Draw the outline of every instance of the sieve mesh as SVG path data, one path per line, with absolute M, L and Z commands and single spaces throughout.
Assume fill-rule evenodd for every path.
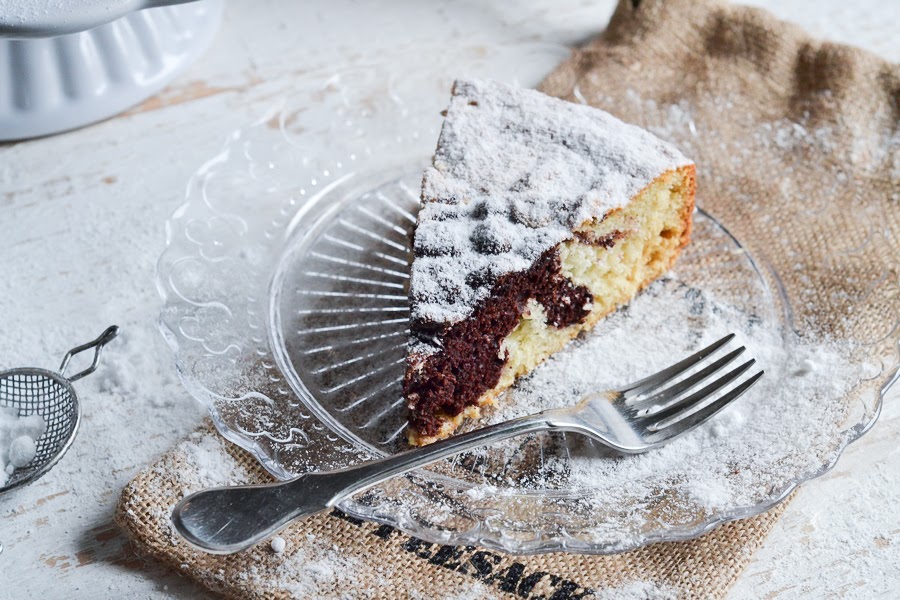
M 0 491 L 5 491 L 42 475 L 57 461 L 73 438 L 78 425 L 79 407 L 77 399 L 71 384 L 60 376 L 46 370 L 26 368 L 13 370 L 0 374 L 0 407 L 16 409 L 19 416 L 34 414 L 40 415 L 46 423 L 46 431 L 36 442 L 36 456 L 27 466 L 15 470 L 4 487 Z

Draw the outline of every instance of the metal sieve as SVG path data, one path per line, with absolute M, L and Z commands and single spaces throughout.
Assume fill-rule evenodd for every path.
M 65 356 L 57 373 L 37 368 L 19 368 L 0 372 L 0 407 L 15 408 L 20 416 L 39 414 L 46 423 L 46 431 L 36 442 L 36 455 L 29 464 L 14 471 L 4 487 L 0 487 L 0 494 L 14 488 L 34 481 L 50 470 L 62 457 L 71 445 L 79 426 L 81 409 L 72 383 L 94 372 L 98 366 L 102 348 L 118 335 L 118 326 L 110 326 L 95 340 L 72 349 Z M 94 348 L 94 356 L 91 366 L 68 378 L 64 374 L 74 355 Z

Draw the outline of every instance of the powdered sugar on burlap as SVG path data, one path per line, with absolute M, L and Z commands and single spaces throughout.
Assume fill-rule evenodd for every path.
M 601 110 L 556 99 L 536 92 L 495 82 L 457 80 L 431 168 L 425 171 L 423 189 L 424 206 L 418 217 L 410 293 L 413 320 L 449 325 L 470 315 L 479 301 L 487 298 L 494 283 L 504 274 L 527 269 L 543 252 L 572 237 L 572 229 L 590 219 L 603 217 L 608 211 L 624 206 L 631 198 L 663 172 L 691 163 L 678 150 L 643 130 L 623 122 Z

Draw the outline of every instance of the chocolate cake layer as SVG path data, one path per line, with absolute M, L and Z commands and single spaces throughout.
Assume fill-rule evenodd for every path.
M 466 407 L 476 404 L 480 396 L 497 385 L 506 359 L 501 350 L 501 343 L 515 328 L 526 309 L 529 300 L 534 299 L 544 307 L 548 323 L 558 328 L 563 328 L 583 321 L 589 313 L 593 297 L 586 287 L 575 285 L 561 274 L 558 250 L 553 248 L 543 253 L 529 270 L 503 275 L 493 287 L 490 296 L 479 304 L 470 318 L 452 325 L 440 334 L 442 351 L 426 356 L 420 368 L 408 370 L 404 382 L 404 392 L 411 409 L 411 425 L 423 436 L 435 435 L 440 428 L 442 417 L 459 415 Z M 427 329 L 427 324 L 420 324 L 414 331 Z

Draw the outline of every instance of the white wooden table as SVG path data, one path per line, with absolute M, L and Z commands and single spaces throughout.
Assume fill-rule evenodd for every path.
M 604 27 L 612 10 L 613 1 L 480 2 L 396 1 L 391 2 L 231 0 L 217 41 L 205 58 L 160 95 L 116 119 L 67 134 L 0 147 L 0 369 L 28 365 L 55 368 L 67 348 L 92 338 L 113 322 L 124 329 L 116 351 L 107 352 L 103 371 L 76 384 L 84 405 L 84 426 L 72 450 L 52 472 L 34 485 L 0 499 L 0 598 L 205 598 L 206 593 L 182 577 L 136 556 L 111 519 L 120 488 L 143 466 L 196 426 L 203 412 L 177 382 L 170 353 L 156 330 L 159 301 L 154 282 L 154 265 L 165 243 L 164 221 L 181 201 L 187 178 L 217 151 L 228 133 L 258 117 L 313 68 L 377 60 L 383 53 L 427 43 L 468 44 L 542 40 L 575 45 Z M 730 594 L 733 599 L 811 597 L 900 598 L 900 404 L 895 391 L 875 429 L 845 454 L 833 473 L 803 488 Z M 891 4 L 876 0 L 796 2 L 754 1 L 824 37 L 862 46 L 895 61 L 900 58 L 896 21 L 885 17 Z

